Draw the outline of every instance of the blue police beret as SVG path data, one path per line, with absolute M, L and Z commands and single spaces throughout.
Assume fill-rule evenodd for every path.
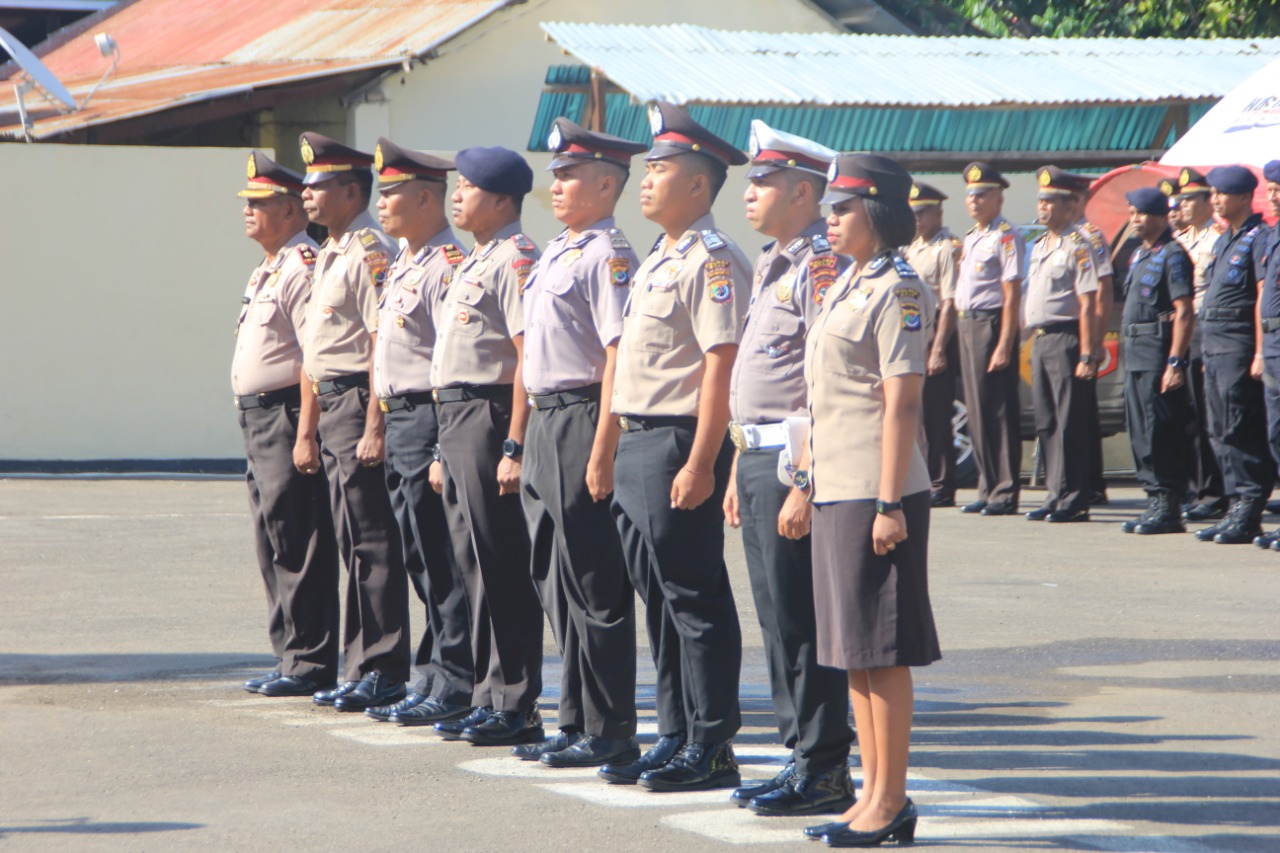
M 531 191 L 533 183 L 532 169 L 524 158 L 515 151 L 501 147 L 473 147 L 459 151 L 455 158 L 456 169 L 461 176 L 482 189 L 497 194 L 522 197 Z
M 1169 211 L 1169 198 L 1157 187 L 1143 187 L 1125 194 L 1126 200 L 1140 213 L 1152 215 L 1167 216 Z
M 1251 194 L 1257 186 L 1257 178 L 1252 172 L 1243 166 L 1237 165 L 1217 166 L 1209 171 L 1206 177 L 1208 182 L 1213 189 L 1225 194 Z
M 1270 182 L 1280 183 L 1280 160 L 1271 160 L 1263 167 L 1263 173 L 1266 180 Z

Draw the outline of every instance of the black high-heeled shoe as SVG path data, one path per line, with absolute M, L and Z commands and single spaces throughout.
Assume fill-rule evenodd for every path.
M 805 837 L 811 840 L 822 840 L 825 835 L 835 833 L 842 829 L 847 828 L 848 824 L 842 821 L 838 821 L 806 827 L 802 830 Z
M 913 844 L 918 814 L 912 801 L 908 798 L 906 804 L 888 825 L 879 830 L 871 831 L 855 831 L 846 826 L 835 832 L 824 835 L 823 840 L 829 847 L 867 847 L 878 846 L 887 840 L 894 840 L 903 845 Z

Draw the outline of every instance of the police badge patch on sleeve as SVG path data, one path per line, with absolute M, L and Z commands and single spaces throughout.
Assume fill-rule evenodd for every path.
M 703 272 L 712 302 L 719 304 L 726 304 L 731 302 L 733 298 L 733 291 L 730 273 L 730 260 L 708 260 L 703 265 Z
M 621 287 L 626 286 L 630 283 L 630 279 L 629 260 L 624 257 L 612 257 L 608 262 L 610 281 L 613 286 Z

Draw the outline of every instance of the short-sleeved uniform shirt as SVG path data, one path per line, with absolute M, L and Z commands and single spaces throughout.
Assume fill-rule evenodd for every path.
M 315 262 L 317 245 L 303 230 L 289 239 L 274 256 L 265 258 L 252 273 L 245 291 L 236 330 L 237 339 L 233 357 L 231 380 L 233 392 L 238 396 L 274 391 L 299 382 L 303 359 L 301 342 L 307 303 L 312 284 L 312 269 Z
M 622 332 L 622 315 L 638 260 L 626 236 L 616 227 L 613 217 L 607 217 L 572 237 L 567 230 L 551 241 L 534 268 L 524 292 L 525 340 L 522 374 L 525 387 L 535 395 L 575 389 L 603 381 L 607 346 L 618 340 Z
M 1225 231 L 1216 241 L 1206 272 L 1209 282 L 1201 312 L 1229 312 L 1241 318 L 1233 320 L 1212 320 L 1206 315 L 1203 319 L 1203 347 L 1206 355 L 1247 351 L 1252 354 L 1255 343 L 1255 325 L 1253 321 L 1258 292 L 1258 284 L 1263 274 L 1267 229 L 1259 214 L 1252 214 L 1238 229 Z
M 444 297 L 455 271 L 466 257 L 453 231 L 447 227 L 427 241 L 416 253 L 406 247 L 392 264 L 379 308 L 378 333 L 374 356 L 374 388 L 380 398 L 431 391 L 431 363 L 436 342 L 435 315 L 442 309 Z
M 503 227 L 487 243 L 475 246 L 456 271 L 445 297 L 445 307 L 436 318 L 438 337 L 431 371 L 433 387 L 511 384 L 519 361 L 513 338 L 524 333 L 523 291 L 533 267 L 540 254 L 535 244 L 523 232 L 517 220 Z
M 1207 270 L 1212 257 L 1214 244 L 1222 233 L 1212 218 L 1198 226 L 1189 226 L 1175 233 L 1175 237 L 1187 252 L 1195 270 L 1195 293 L 1193 301 L 1194 308 L 1197 313 L 1202 306 L 1208 286 Z
M 1086 219 L 1082 218 L 1075 223 L 1075 230 L 1087 239 L 1093 254 L 1094 269 L 1099 282 L 1103 279 L 1114 274 L 1114 270 L 1106 237 L 1102 230 Z
M 902 252 L 902 256 L 930 288 L 939 304 L 945 300 L 954 300 L 964 242 L 956 237 L 944 226 L 928 241 L 918 236 Z
M 398 245 L 376 226 L 368 211 L 363 211 L 351 224 L 347 232 L 335 241 L 332 237 L 320 248 L 314 269 L 312 296 L 308 304 L 303 348 L 305 369 L 312 382 L 369 371 L 371 364 L 371 336 L 378 328 L 378 303 L 390 263 L 398 252 Z
M 785 245 L 769 244 L 758 259 L 742 338 L 731 376 L 730 395 L 731 416 L 735 422 L 749 424 L 771 423 L 804 413 L 807 393 L 803 378 L 804 338 L 808 327 L 818 315 L 828 290 L 852 260 L 833 253 L 825 235 L 825 220 L 818 220 Z
M 804 374 L 808 389 L 810 419 L 811 493 L 815 503 L 880 498 L 884 418 L 884 381 L 892 377 L 926 373 L 930 330 L 937 310 L 931 292 L 903 258 L 887 253 L 879 255 L 860 273 L 851 267 L 834 285 L 807 338 Z M 909 495 L 930 489 L 931 480 L 918 442 L 912 442 L 912 453 L 902 495 Z
M 1027 285 L 1023 301 L 1025 326 L 1033 328 L 1078 320 L 1080 315 L 1079 297 L 1097 291 L 1099 286 L 1093 251 L 1086 236 L 1075 229 L 1058 236 L 1049 231 L 1036 241 L 1032 248 L 1028 265 Z
M 1000 214 L 985 228 L 976 225 L 965 235 L 956 290 L 956 306 L 958 310 L 999 310 L 1004 306 L 1002 282 L 1009 281 L 1023 282 L 1026 270 L 1026 251 L 1024 242 L 1007 219 Z
M 1174 310 L 1174 300 L 1193 297 L 1194 281 L 1193 268 L 1187 252 L 1175 239 L 1171 230 L 1167 229 L 1150 248 L 1141 243 L 1132 255 L 1126 282 L 1126 295 L 1122 319 L 1122 325 L 1155 323 L 1168 318 Z M 1126 368 L 1131 371 L 1164 370 L 1171 350 L 1171 328 L 1167 334 L 1156 335 L 1126 336 Z
M 738 343 L 750 293 L 751 264 L 735 243 L 715 229 L 714 219 L 709 213 L 695 222 L 677 241 L 664 235 L 636 272 L 626 307 L 616 366 L 612 411 L 620 415 L 655 416 L 696 416 L 706 352 L 718 346 Z

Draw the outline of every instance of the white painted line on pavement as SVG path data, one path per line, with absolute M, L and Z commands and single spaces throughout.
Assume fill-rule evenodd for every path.
M 536 761 L 523 761 L 509 755 L 509 748 L 504 748 L 501 756 L 480 758 L 462 762 L 457 765 L 462 770 L 481 775 L 508 778 L 535 779 L 541 781 L 563 780 L 568 779 L 590 780 L 601 785 L 607 784 L 596 776 L 597 768 L 549 768 Z
M 599 806 L 622 808 L 680 808 L 692 806 L 725 806 L 732 789 L 727 788 L 714 790 L 682 793 L 668 792 L 658 793 L 633 785 L 613 785 L 597 779 L 592 784 L 574 783 L 541 784 L 537 787 L 565 796 L 571 796 Z M 700 811 L 694 814 L 705 816 L 716 812 Z M 732 807 L 733 811 L 741 811 L 736 807 Z
M 381 724 L 365 719 L 366 726 L 349 726 L 329 731 L 333 736 L 371 746 L 383 747 L 392 746 L 431 746 L 446 743 L 440 736 L 422 731 L 415 731 L 413 727 L 402 727 L 385 723 Z

